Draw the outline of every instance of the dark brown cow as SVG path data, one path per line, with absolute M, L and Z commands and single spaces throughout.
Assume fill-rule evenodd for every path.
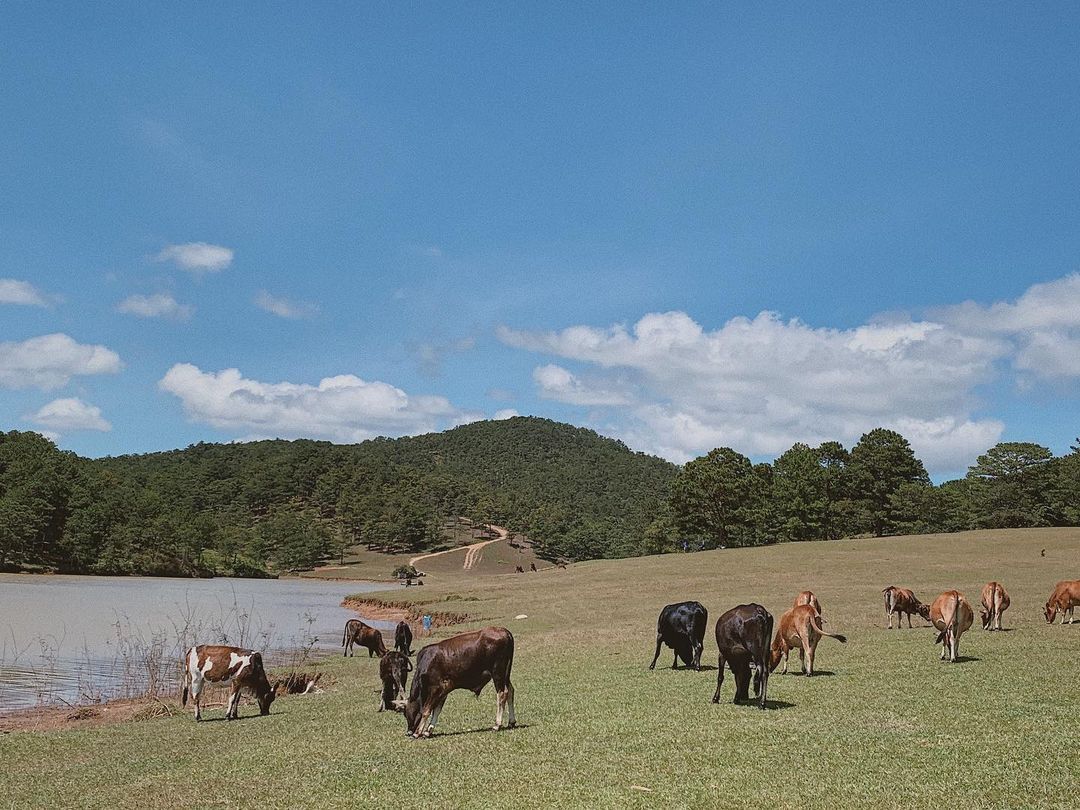
M 789 654 L 792 649 L 798 648 L 804 674 L 812 677 L 816 648 L 822 636 L 832 637 L 845 644 L 847 640 L 845 636 L 827 632 L 822 629 L 820 613 L 810 604 L 802 604 L 794 607 L 783 614 L 771 649 L 770 671 L 774 671 L 783 657 L 784 665 L 781 674 L 786 674 Z
M 380 678 L 382 682 L 382 691 L 379 712 L 386 710 L 400 710 L 404 703 L 407 675 L 413 668 L 407 656 L 396 650 L 389 652 L 381 658 L 379 668 Z
M 431 736 L 447 696 L 454 689 L 468 689 L 478 696 L 489 681 L 493 681 L 497 694 L 497 709 L 494 730 L 501 729 L 504 708 L 508 709 L 508 727 L 515 727 L 514 690 L 510 679 L 514 650 L 514 639 L 509 630 L 499 627 L 487 627 L 480 630 L 462 634 L 427 646 L 419 651 L 411 691 L 405 707 L 407 735 L 415 738 Z
M 407 656 L 412 656 L 411 646 L 413 635 L 410 625 L 404 621 L 400 621 L 397 625 L 395 631 L 395 649 Z
M 902 625 L 903 618 L 902 614 L 907 614 L 908 625 L 911 629 L 911 614 L 917 614 L 929 621 L 930 608 L 918 600 L 910 589 L 890 586 L 882 590 L 888 622 L 888 629 L 892 629 L 892 620 L 893 614 L 897 614 L 898 630 Z
M 1004 587 L 996 581 L 992 581 L 984 586 L 981 593 L 981 602 L 982 608 L 980 612 L 981 623 L 984 630 L 1002 630 L 1001 621 L 1001 616 L 1011 603 L 1010 597 Z
M 808 589 L 799 593 L 795 599 L 792 607 L 798 607 L 804 605 L 810 605 L 820 615 L 822 611 L 819 601 L 814 593 Z
M 1065 624 L 1066 613 L 1069 617 L 1069 625 L 1074 622 L 1074 608 L 1080 604 L 1080 580 L 1058 582 L 1053 593 L 1044 608 L 1044 615 L 1048 623 L 1053 623 L 1058 612 L 1061 611 L 1061 624 Z
M 351 655 L 354 644 L 367 648 L 369 652 L 369 658 L 375 655 L 384 656 L 387 652 L 381 632 L 358 619 L 351 619 L 346 622 L 343 635 L 342 645 L 345 649 L 343 656 Z
M 244 689 L 252 690 L 258 701 L 261 715 L 268 715 L 277 690 L 277 683 L 273 688 L 268 682 L 260 653 L 241 648 L 221 645 L 200 645 L 190 648 L 187 654 L 183 684 L 182 705 L 186 706 L 189 694 L 193 697 L 195 706 L 195 720 L 201 720 L 201 694 L 205 683 L 231 683 L 231 692 L 227 704 L 225 720 L 237 719 L 240 693 Z
M 935 643 L 942 643 L 941 660 L 957 661 L 960 637 L 972 626 L 974 615 L 972 608 L 962 593 L 954 589 L 943 593 L 936 598 L 930 608 L 930 621 L 940 631 Z
M 735 703 L 748 701 L 751 671 L 752 669 L 755 694 L 762 709 L 766 707 L 769 666 L 769 654 L 773 625 L 773 617 L 762 605 L 751 603 L 733 608 L 722 615 L 717 621 L 715 635 L 719 650 L 717 684 L 712 703 L 718 703 L 724 676 L 725 663 L 730 666 L 736 681 Z

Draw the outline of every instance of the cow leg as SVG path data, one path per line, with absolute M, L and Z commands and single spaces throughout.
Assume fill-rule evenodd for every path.
M 736 683 L 736 688 L 735 703 L 745 702 L 749 700 L 750 674 L 749 664 L 744 660 L 739 660 L 736 666 L 732 667 Z
M 808 676 L 812 676 L 814 667 L 814 658 L 816 650 L 815 644 L 805 643 L 805 674 Z
M 197 671 L 191 675 L 191 682 L 190 693 L 193 698 L 195 707 L 195 721 L 201 721 L 201 694 L 203 687 L 204 679 L 201 671 Z
M 674 653 L 673 659 L 672 670 L 678 669 L 678 665 L 679 657 L 677 649 Z
M 762 709 L 766 709 L 768 681 L 770 673 L 767 665 L 761 668 L 761 678 L 759 700 L 759 707 Z
M 807 675 L 807 670 L 806 653 L 805 646 L 800 646 L 799 652 L 800 656 L 800 662 L 801 666 L 802 674 Z
M 516 727 L 516 717 L 514 705 L 514 688 L 508 679 L 506 686 L 504 702 L 508 712 L 508 722 L 507 727 L 512 728 Z
M 718 656 L 718 669 L 716 690 L 712 699 L 712 703 L 718 703 L 721 689 L 724 680 L 725 658 L 722 652 Z
M 447 695 L 443 694 L 434 705 L 430 713 L 426 729 L 425 730 L 423 736 L 429 737 L 433 734 Z
M 703 645 L 699 642 L 695 642 L 693 647 L 694 657 L 693 667 L 696 671 L 700 671 L 701 667 L 700 661 L 703 650 Z
M 790 648 L 785 647 L 783 653 L 783 666 L 781 675 L 787 673 L 789 653 L 790 653 Z
M 911 613 L 907 613 L 907 618 L 908 628 L 912 630 L 911 617 Z M 899 625 L 899 617 L 898 619 L 898 627 Z
M 652 662 L 649 667 L 650 670 L 654 670 L 656 662 L 659 656 L 661 649 L 662 641 L 662 637 L 658 632 L 656 642 L 656 647 L 653 661 Z
M 233 681 L 232 688 L 226 706 L 226 711 L 225 720 L 232 720 L 236 718 L 236 714 L 238 707 L 240 688 L 237 682 Z

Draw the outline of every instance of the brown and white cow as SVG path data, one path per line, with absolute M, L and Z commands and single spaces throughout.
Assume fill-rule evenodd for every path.
M 358 619 L 351 619 L 346 622 L 341 645 L 345 648 L 343 656 L 348 656 L 352 654 L 353 644 L 367 648 L 369 652 L 369 658 L 375 655 L 382 657 L 386 654 L 387 650 L 383 640 L 381 632 Z
M 413 667 L 407 656 L 401 652 L 397 650 L 389 652 L 381 658 L 379 668 L 380 679 L 382 683 L 382 692 L 378 711 L 401 709 L 405 701 L 408 672 L 412 671 Z
M 941 661 L 947 658 L 951 662 L 957 662 L 960 636 L 972 626 L 974 617 L 973 610 L 963 594 L 954 589 L 943 593 L 936 598 L 930 608 L 930 621 L 940 631 L 935 643 L 942 643 Z
M 1001 615 L 1010 606 L 1011 600 L 1003 585 L 995 581 L 985 584 L 981 593 L 981 606 L 980 615 L 982 628 L 989 631 L 996 630 L 1002 630 L 1001 621 Z
M 277 691 L 277 684 L 273 687 L 269 684 L 264 668 L 261 654 L 247 649 L 221 645 L 199 645 L 191 647 L 187 653 L 183 684 L 182 705 L 186 707 L 189 693 L 194 700 L 196 721 L 201 720 L 200 698 L 205 683 L 231 683 L 231 692 L 227 704 L 225 720 L 237 719 L 240 694 L 244 688 L 253 692 L 259 704 L 261 715 L 268 715 Z
M 782 657 L 784 662 L 781 674 L 786 674 L 789 654 L 792 649 L 798 648 L 804 674 L 812 677 L 816 648 L 822 636 L 834 638 L 845 644 L 847 640 L 844 635 L 830 633 L 823 630 L 820 623 L 820 613 L 810 604 L 803 604 L 793 607 L 781 616 L 778 630 L 772 644 L 769 669 L 774 672 Z
M 509 630 L 499 627 L 487 627 L 480 630 L 461 634 L 427 646 L 419 651 L 411 689 L 405 708 L 407 735 L 415 738 L 431 736 L 447 696 L 454 689 L 468 689 L 478 696 L 489 681 L 493 682 L 497 693 L 497 706 L 494 730 L 502 728 L 504 708 L 508 710 L 508 727 L 515 727 L 514 691 L 510 678 L 514 652 L 514 639 Z
M 1068 614 L 1070 625 L 1074 620 L 1074 608 L 1080 604 L 1080 580 L 1058 582 L 1053 593 L 1045 605 L 1044 615 L 1048 623 L 1053 623 L 1059 610 L 1061 614 L 1061 624 L 1065 624 L 1066 613 Z
M 797 595 L 792 607 L 798 607 L 804 605 L 808 605 L 814 608 L 815 612 L 821 615 L 821 608 L 819 600 L 813 592 L 809 590 L 804 590 Z
M 907 614 L 908 627 L 911 628 L 911 614 L 918 614 L 928 621 L 930 617 L 930 608 L 918 600 L 910 589 L 893 586 L 889 586 L 882 591 L 884 597 L 885 607 L 888 623 L 887 628 L 892 629 L 892 615 L 897 614 L 897 625 L 898 629 L 902 626 L 903 614 Z

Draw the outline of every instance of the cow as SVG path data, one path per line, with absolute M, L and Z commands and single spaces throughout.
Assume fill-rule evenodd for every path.
M 718 619 L 715 630 L 716 641 L 719 648 L 717 686 L 711 702 L 718 703 L 724 676 L 725 663 L 730 666 L 736 681 L 735 703 L 749 701 L 749 690 L 751 669 L 753 673 L 754 688 L 761 710 L 766 707 L 769 666 L 769 654 L 773 625 L 773 617 L 762 605 L 753 603 L 737 606 L 726 612 Z
M 384 643 L 381 632 L 358 619 L 351 619 L 346 622 L 343 635 L 342 645 L 345 649 L 343 656 L 348 656 L 352 654 L 352 649 L 354 644 L 367 648 L 369 652 L 369 658 L 377 654 L 380 658 L 386 654 L 387 650 Z
M 260 714 L 264 716 L 269 714 L 271 704 L 276 696 L 280 682 L 271 687 L 266 675 L 261 653 L 237 647 L 220 645 L 197 645 L 187 651 L 183 682 L 182 705 L 186 707 L 189 694 L 194 700 L 196 721 L 201 721 L 201 695 L 205 683 L 231 683 L 231 692 L 227 702 L 225 720 L 237 720 L 240 692 L 247 688 L 254 693 L 260 708 Z
M 789 654 L 792 649 L 799 648 L 803 674 L 812 677 L 816 648 L 822 636 L 834 638 L 845 644 L 847 640 L 844 635 L 829 633 L 822 629 L 820 613 L 812 604 L 806 603 L 792 608 L 782 615 L 771 649 L 770 672 L 775 670 L 782 657 L 784 662 L 781 674 L 786 674 Z
M 382 689 L 379 712 L 386 710 L 400 710 L 404 702 L 406 691 L 407 673 L 412 671 L 413 667 L 407 656 L 398 650 L 389 652 L 380 659 L 379 673 L 382 684 Z
M 1002 630 L 1001 621 L 1001 614 L 1010 606 L 1011 600 L 1005 588 L 999 582 L 993 581 L 984 586 L 981 593 L 981 605 L 980 616 L 983 629 L 989 631 Z
M 514 690 L 510 678 L 514 652 L 514 638 L 508 629 L 493 626 L 458 635 L 426 646 L 419 651 L 410 693 L 404 709 L 407 725 L 406 736 L 414 738 L 431 737 L 447 695 L 455 689 L 468 689 L 478 696 L 489 681 L 493 681 L 497 695 L 497 706 L 494 730 L 502 728 L 504 709 L 508 710 L 508 728 L 515 727 Z
M 957 661 L 960 637 L 972 626 L 974 615 L 970 605 L 962 593 L 953 589 L 943 593 L 936 598 L 930 608 L 930 620 L 936 629 L 940 631 L 935 641 L 942 644 L 941 660 Z
M 533 572 L 537 572 L 537 568 L 535 564 L 536 563 L 530 563 L 530 570 Z
M 676 669 L 680 656 L 686 666 L 700 671 L 700 658 L 703 651 L 703 643 L 707 627 L 708 614 L 706 608 L 696 600 L 666 605 L 658 617 L 655 654 L 649 669 L 654 669 L 661 650 L 661 645 L 665 644 L 674 650 L 672 669 Z
M 1065 624 L 1066 613 L 1069 617 L 1069 625 L 1074 622 L 1074 608 L 1080 604 L 1080 580 L 1058 582 L 1053 593 L 1045 605 L 1044 615 L 1048 623 L 1052 624 L 1058 612 L 1061 611 L 1061 625 Z
M 407 657 L 412 655 L 411 646 L 413 635 L 410 625 L 404 621 L 400 621 L 395 628 L 395 649 L 402 653 Z
M 815 594 L 811 590 L 806 590 L 799 593 L 795 599 L 792 607 L 797 607 L 803 605 L 808 605 L 814 608 L 815 612 L 821 615 L 821 608 L 820 603 Z
M 910 589 L 893 586 L 889 586 L 882 591 L 884 596 L 885 608 L 888 621 L 888 629 L 892 629 L 892 620 L 893 614 L 897 615 L 898 629 L 902 626 L 903 614 L 907 614 L 908 627 L 911 628 L 911 616 L 914 612 L 929 621 L 929 607 L 918 600 Z
M 516 573 L 524 573 L 524 568 L 523 570 L 522 566 L 518 565 L 517 567 L 516 565 Z

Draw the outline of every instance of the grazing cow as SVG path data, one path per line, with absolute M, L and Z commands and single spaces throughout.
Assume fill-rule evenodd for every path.
M 972 626 L 974 616 L 972 608 L 962 593 L 954 589 L 943 593 L 936 598 L 930 608 L 930 621 L 940 631 L 935 643 L 942 643 L 941 661 L 947 658 L 951 662 L 957 661 L 960 636 Z
M 1010 605 L 1010 598 L 1004 587 L 996 581 L 992 581 L 984 586 L 981 593 L 981 602 L 982 608 L 980 612 L 981 623 L 984 630 L 1002 630 L 1001 621 L 1001 615 Z
M 769 652 L 773 626 L 773 617 L 762 605 L 752 603 L 731 608 L 718 619 L 715 630 L 716 641 L 719 649 L 717 687 L 711 702 L 718 703 L 724 676 L 725 663 L 730 666 L 736 681 L 735 703 L 748 701 L 751 669 L 753 673 L 754 688 L 761 710 L 766 707 L 769 666 Z
M 667 605 L 663 608 L 658 618 L 655 655 L 649 669 L 654 670 L 663 643 L 673 649 L 675 654 L 671 669 L 676 669 L 680 656 L 686 666 L 700 670 L 700 662 L 707 625 L 708 614 L 706 608 L 695 600 Z
M 410 625 L 404 621 L 400 621 L 397 625 L 395 631 L 395 649 L 407 656 L 412 656 L 411 646 L 413 635 Z
M 352 649 L 354 644 L 367 648 L 369 652 L 369 658 L 376 654 L 381 658 L 387 651 L 381 633 L 377 630 L 358 619 L 351 619 L 346 622 L 343 635 L 342 645 L 345 649 L 343 656 L 348 656 L 352 654 Z
M 516 573 L 524 573 L 524 569 L 519 565 L 517 566 L 516 567 Z
M 1044 615 L 1048 623 L 1053 623 L 1058 612 L 1061 611 L 1061 624 L 1065 624 L 1066 613 L 1068 614 L 1070 625 L 1074 620 L 1074 608 L 1080 604 L 1080 580 L 1058 582 L 1053 593 L 1045 605 Z
M 536 563 L 530 563 L 530 568 L 532 572 L 537 572 L 537 568 L 535 564 Z
M 380 705 L 378 711 L 391 710 L 401 710 L 406 694 L 405 690 L 408 674 L 413 668 L 407 656 L 396 650 L 388 652 L 380 661 L 379 670 L 382 687 Z
M 821 614 L 821 608 L 820 603 L 815 594 L 809 590 L 805 590 L 798 594 L 792 606 L 797 607 L 803 605 L 808 605 L 814 608 L 816 613 Z
M 820 613 L 808 602 L 794 607 L 783 614 L 771 649 L 770 671 L 774 671 L 783 657 L 784 664 L 781 674 L 786 674 L 789 654 L 792 649 L 799 648 L 803 674 L 812 677 L 816 648 L 822 636 L 832 637 L 845 644 L 847 640 L 845 636 L 824 631 L 820 623 Z
M 195 720 L 201 720 L 201 694 L 205 682 L 216 683 L 231 683 L 231 691 L 227 704 L 225 720 L 236 720 L 241 690 L 248 689 L 254 693 L 259 704 L 261 715 L 268 715 L 271 704 L 275 698 L 280 682 L 271 687 L 267 678 L 260 653 L 241 648 L 221 645 L 197 645 L 188 650 L 183 682 L 182 705 L 186 707 L 189 692 L 195 702 Z
M 515 727 L 514 690 L 510 679 L 514 650 L 514 639 L 509 630 L 499 627 L 487 627 L 480 630 L 461 634 L 427 646 L 419 651 L 412 686 L 404 711 L 407 723 L 407 737 L 431 737 L 447 695 L 455 689 L 468 689 L 478 696 L 489 681 L 493 681 L 497 694 L 497 709 L 494 731 L 502 727 L 504 708 L 508 710 L 508 727 Z
M 888 629 L 892 629 L 892 620 L 893 614 L 897 615 L 898 630 L 902 625 L 903 615 L 907 613 L 908 627 L 911 628 L 911 616 L 914 612 L 929 621 L 930 608 L 918 600 L 910 589 L 890 586 L 882 590 L 884 596 L 885 606 L 888 622 Z

